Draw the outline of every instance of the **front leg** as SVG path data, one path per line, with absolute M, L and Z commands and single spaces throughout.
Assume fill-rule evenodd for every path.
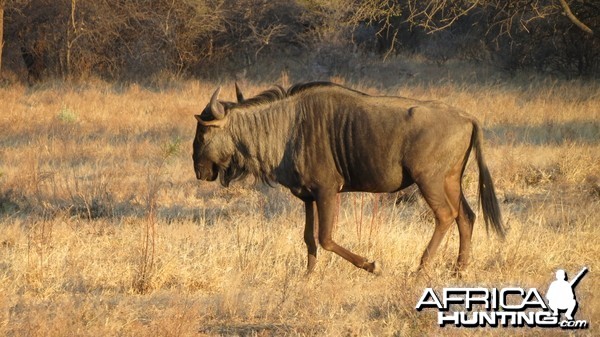
M 335 209 L 335 200 L 337 191 L 333 191 L 330 193 L 319 193 L 316 200 L 319 226 L 318 231 L 318 239 L 323 249 L 333 252 L 355 265 L 356 267 L 361 268 L 373 273 L 381 273 L 376 262 L 370 262 L 365 258 L 355 254 L 334 242 L 332 238 L 332 232 Z
M 315 227 L 318 227 L 315 221 L 314 210 L 314 206 L 315 202 L 311 200 L 309 201 L 304 201 L 305 205 L 305 219 L 304 240 L 306 244 L 308 253 L 308 257 L 307 274 L 311 274 L 315 267 L 317 256 L 317 239 L 316 232 Z

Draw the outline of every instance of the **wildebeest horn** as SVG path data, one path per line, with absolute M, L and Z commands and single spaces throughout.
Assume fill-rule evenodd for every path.
M 242 103 L 245 100 L 241 90 L 236 81 L 235 84 L 236 95 L 238 103 Z
M 218 87 L 211 97 L 210 104 L 211 111 L 214 118 L 214 119 L 219 120 L 223 119 L 225 117 L 225 113 L 224 106 L 218 101 L 218 97 L 221 89 L 222 88 Z

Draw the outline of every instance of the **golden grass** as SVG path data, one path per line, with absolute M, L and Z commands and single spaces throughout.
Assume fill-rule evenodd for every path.
M 384 275 L 376 277 L 356 268 L 334 254 L 320 251 L 316 272 L 309 278 L 304 277 L 306 253 L 302 238 L 303 206 L 282 188 L 272 189 L 244 182 L 227 189 L 195 179 L 190 156 L 195 124 L 191 115 L 203 107 L 216 85 L 192 80 L 166 91 L 152 91 L 136 85 L 124 89 L 100 82 L 89 85 L 57 85 L 33 89 L 17 86 L 0 89 L 0 291 L 0 335 L 62 336 L 135 335 L 244 335 L 414 336 L 429 335 L 561 335 L 565 331 L 541 329 L 477 329 L 437 328 L 434 312 L 413 310 L 425 287 L 464 286 L 537 288 L 544 293 L 558 267 L 572 275 L 585 265 L 592 270 L 576 288 L 580 307 L 576 317 L 590 321 L 591 328 L 578 333 L 595 336 L 600 318 L 599 276 L 600 236 L 600 86 L 594 83 L 556 82 L 520 86 L 508 84 L 481 87 L 461 85 L 401 86 L 384 92 L 360 83 L 348 85 L 373 93 L 394 94 L 442 101 L 461 107 L 480 118 L 486 131 L 486 158 L 494 178 L 505 219 L 510 229 L 505 243 L 487 235 L 480 220 L 476 222 L 472 264 L 462 278 L 453 277 L 452 266 L 458 251 L 458 230 L 453 229 L 443 243 L 430 274 L 414 275 L 418 260 L 433 231 L 433 218 L 424 202 L 394 204 L 391 197 L 360 194 L 342 195 L 334 238 L 346 247 L 383 263 Z M 477 170 L 471 164 L 464 180 L 469 202 L 475 207 Z M 247 97 L 268 86 L 244 83 Z M 234 100 L 233 84 L 227 82 L 223 96 Z

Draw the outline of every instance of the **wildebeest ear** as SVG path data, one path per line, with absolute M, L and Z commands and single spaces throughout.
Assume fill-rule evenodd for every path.
M 245 100 L 241 90 L 236 81 L 235 84 L 236 95 L 238 103 L 242 103 Z
M 200 115 L 195 115 L 195 117 L 200 124 L 207 127 L 214 127 L 221 128 L 225 126 L 228 120 L 228 118 L 218 119 L 206 120 L 202 119 Z

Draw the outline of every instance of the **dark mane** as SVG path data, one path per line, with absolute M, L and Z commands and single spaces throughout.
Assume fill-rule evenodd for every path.
M 232 107 L 247 107 L 259 105 L 276 101 L 292 96 L 313 88 L 324 87 L 339 87 L 363 95 L 368 95 L 359 91 L 348 88 L 339 84 L 325 81 L 314 81 L 316 82 L 298 83 L 293 85 L 286 90 L 282 87 L 278 85 L 270 89 L 265 91 L 254 97 L 247 99 L 240 103 L 232 104 Z
M 316 81 L 314 82 L 300 83 L 292 85 L 287 91 L 287 95 L 290 96 L 294 95 L 309 89 L 320 87 L 336 87 L 343 88 L 347 90 L 362 94 L 364 95 L 364 93 L 348 88 L 342 85 L 326 81 Z
M 331 82 L 323 81 L 316 81 L 314 82 L 303 82 L 294 84 L 288 88 L 287 92 L 288 96 L 291 96 L 299 93 L 306 90 L 317 87 L 323 87 L 340 86 Z
M 283 99 L 288 96 L 287 92 L 282 86 L 276 86 L 271 89 L 264 91 L 258 95 L 254 97 L 247 99 L 240 103 L 233 105 L 236 107 L 248 107 L 276 101 Z

